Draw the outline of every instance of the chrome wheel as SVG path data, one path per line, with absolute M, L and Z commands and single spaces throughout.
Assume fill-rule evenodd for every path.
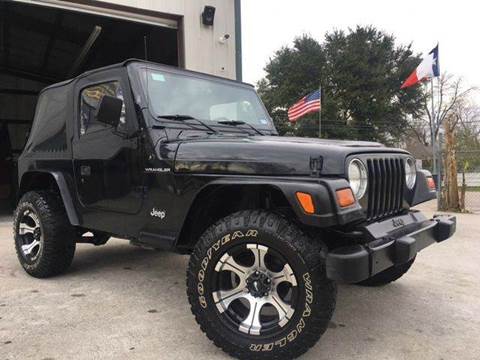
M 277 252 L 263 245 L 255 244 L 243 244 L 229 249 L 220 259 L 215 267 L 216 276 L 215 287 L 212 296 L 220 316 L 223 320 L 236 329 L 246 334 L 253 335 L 260 335 L 269 334 L 279 330 L 285 326 L 293 316 L 297 294 L 297 280 L 291 267 L 285 259 Z
M 37 215 L 31 210 L 27 209 L 23 213 L 20 219 L 17 232 L 19 237 L 21 240 L 21 252 L 24 257 L 29 260 L 32 261 L 36 260 L 41 252 L 43 244 L 43 237 L 40 225 L 40 221 Z

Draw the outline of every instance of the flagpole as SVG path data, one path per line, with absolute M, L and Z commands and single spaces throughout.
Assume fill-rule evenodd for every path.
M 441 207 L 442 185 L 442 166 L 443 168 L 442 159 L 442 138 L 440 132 L 441 123 L 440 114 L 441 109 L 439 108 L 436 114 L 436 129 L 438 129 L 439 135 L 438 142 L 437 147 L 438 145 L 438 151 L 437 158 L 438 162 L 437 171 L 438 173 L 439 191 L 437 195 L 437 208 L 439 211 Z M 436 52 L 436 57 L 435 61 L 433 65 L 436 65 L 437 75 L 434 70 L 434 75 L 437 79 L 437 83 L 438 99 L 440 99 L 440 74 L 439 53 L 438 55 L 439 48 L 439 44 L 437 41 Z M 432 80 L 432 99 L 433 97 L 433 78 Z
M 432 172 L 436 178 L 436 184 L 439 190 L 437 193 L 437 203 L 438 209 L 440 209 L 441 197 L 441 170 L 442 166 L 441 161 L 441 140 L 437 144 L 436 134 L 440 127 L 440 115 L 439 117 L 440 108 L 436 114 L 435 103 L 434 83 L 433 78 L 440 77 L 438 49 L 438 42 L 437 46 L 429 52 L 429 53 L 403 83 L 400 88 L 401 89 L 414 85 L 426 79 L 430 79 L 431 95 L 431 106 L 430 123 L 432 156 Z M 428 92 L 428 86 L 425 81 L 425 91 Z M 439 164 L 437 164 L 437 159 L 439 158 Z M 437 147 L 439 147 L 439 151 L 437 153 Z
M 320 101 L 319 118 L 319 138 L 321 138 L 321 121 L 322 105 L 322 101 L 321 84 L 319 87 L 319 97 Z
M 435 116 L 434 99 L 433 82 L 433 78 L 430 79 L 431 91 L 431 117 L 430 122 L 431 132 L 432 154 L 432 170 L 435 175 L 437 175 L 436 172 L 436 140 L 435 136 L 436 126 Z
M 436 121 L 437 125 L 436 126 L 438 130 L 439 135 L 437 143 L 438 150 L 437 157 L 438 165 L 437 167 L 439 187 L 439 191 L 437 195 L 437 209 L 440 210 L 441 208 L 442 176 L 442 170 L 443 166 L 442 161 L 442 137 L 440 133 L 440 129 L 441 125 L 440 120 L 440 110 L 439 108 L 436 114 Z M 440 79 L 438 77 L 437 79 L 437 87 L 439 90 L 439 83 Z
M 432 141 L 432 154 L 433 168 L 433 172 L 436 177 L 436 182 L 438 190 L 437 193 L 437 210 L 441 209 L 440 208 L 441 184 L 441 174 L 438 173 L 437 166 L 437 142 L 436 140 L 437 122 L 435 110 L 434 93 L 434 89 L 433 76 L 430 80 L 431 92 L 431 123 L 432 135 L 431 133 Z

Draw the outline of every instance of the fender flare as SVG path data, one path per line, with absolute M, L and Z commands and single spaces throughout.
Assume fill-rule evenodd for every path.
M 318 178 L 313 181 L 302 181 L 298 179 L 260 178 L 236 178 L 223 178 L 212 181 L 206 184 L 197 192 L 195 199 L 202 191 L 211 186 L 246 185 L 260 185 L 273 187 L 281 191 L 289 203 L 292 209 L 300 222 L 306 225 L 318 227 L 328 227 L 336 225 L 341 225 L 366 217 L 358 203 L 347 208 L 341 208 L 337 205 L 335 191 L 344 188 L 349 187 L 348 181 L 341 178 L 324 179 Z M 311 194 L 313 198 L 316 211 L 316 214 L 308 214 L 304 212 L 296 197 L 296 192 L 303 192 Z
M 65 176 L 62 172 L 45 170 L 35 170 L 33 171 L 25 172 L 22 176 L 20 183 L 20 189 L 21 187 L 22 181 L 25 175 L 33 173 L 42 173 L 51 175 L 55 181 L 59 190 L 66 212 L 71 225 L 77 226 L 80 225 L 80 221 L 77 210 L 75 207 L 73 198 L 72 198 L 70 188 L 68 184 L 67 180 Z
M 416 177 L 416 181 L 415 186 L 413 190 L 407 193 L 407 200 L 411 207 L 413 206 L 436 198 L 437 192 L 428 188 L 427 182 L 427 178 L 433 175 L 427 170 L 419 169 L 421 170 L 417 170 Z

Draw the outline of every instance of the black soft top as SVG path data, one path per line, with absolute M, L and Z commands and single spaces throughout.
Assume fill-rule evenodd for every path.
M 139 59 L 128 59 L 122 62 L 110 65 L 103 67 L 90 70 L 83 73 L 73 78 L 57 83 L 48 86 L 42 89 L 40 93 L 56 88 L 61 87 L 67 87 L 74 84 L 73 83 L 77 80 L 90 75 L 107 70 L 127 67 L 128 64 L 135 63 L 143 64 L 168 69 L 177 72 L 205 77 L 208 78 L 231 82 L 236 84 L 240 84 L 248 86 L 253 88 L 253 85 L 248 83 L 242 82 L 221 77 L 190 70 L 179 68 L 174 66 L 157 63 Z
M 74 78 L 53 84 L 45 88 L 40 92 L 30 135 L 24 150 L 27 153 L 33 152 L 38 153 L 65 153 L 70 151 L 70 144 L 67 139 L 73 135 L 71 122 L 67 121 L 72 115 L 74 91 L 74 85 L 76 81 L 87 76 L 108 70 L 125 68 L 132 63 L 137 67 L 144 65 L 149 65 L 153 67 L 167 71 L 219 81 L 232 83 L 242 86 L 254 87 L 252 85 L 220 77 L 147 61 L 136 59 L 129 59 L 122 62 L 91 70 L 83 73 Z

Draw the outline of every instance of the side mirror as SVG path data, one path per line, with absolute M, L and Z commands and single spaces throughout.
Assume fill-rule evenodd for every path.
M 96 112 L 95 117 L 97 121 L 105 124 L 110 125 L 115 128 L 117 127 L 120 121 L 121 111 L 122 111 L 123 101 L 120 99 L 106 95 L 104 95 L 101 100 Z

